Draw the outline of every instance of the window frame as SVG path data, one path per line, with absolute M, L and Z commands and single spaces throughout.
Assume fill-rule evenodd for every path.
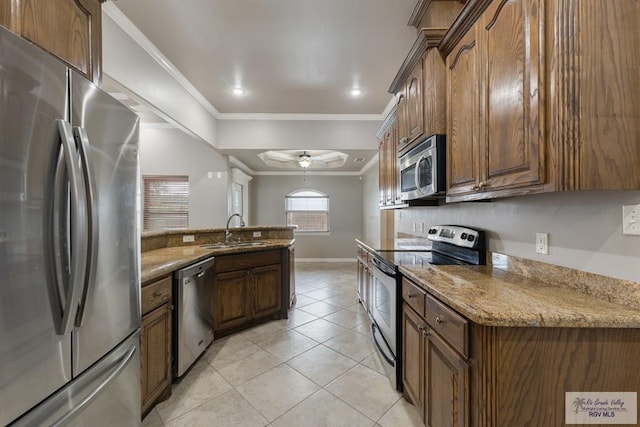
M 288 226 L 294 226 L 298 224 L 289 224 L 289 213 L 292 212 L 322 212 L 326 213 L 326 230 L 304 230 L 296 228 L 293 233 L 300 233 L 306 235 L 330 235 L 331 230 L 330 211 L 331 213 L 330 204 L 330 199 L 329 195 L 320 191 L 313 189 L 300 189 L 288 193 L 285 197 L 285 224 Z M 326 210 L 303 210 L 289 209 L 289 200 L 298 198 L 299 199 L 322 199 L 326 200 Z M 298 196 L 296 195 L 302 193 L 314 193 L 317 195 Z

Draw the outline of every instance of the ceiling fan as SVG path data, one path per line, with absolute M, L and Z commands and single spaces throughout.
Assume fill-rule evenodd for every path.
M 338 151 L 322 150 L 284 150 L 276 151 L 272 150 L 264 152 L 258 154 L 258 156 L 266 165 L 275 167 L 284 168 L 323 169 L 327 169 L 340 167 L 344 165 L 349 155 Z

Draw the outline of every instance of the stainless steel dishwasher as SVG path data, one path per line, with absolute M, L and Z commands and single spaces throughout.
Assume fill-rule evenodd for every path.
M 214 258 L 212 257 L 174 272 L 174 296 L 176 300 L 173 327 L 173 378 L 181 378 L 213 340 L 213 272 Z

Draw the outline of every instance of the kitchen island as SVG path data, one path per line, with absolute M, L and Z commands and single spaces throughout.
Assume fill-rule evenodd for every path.
M 566 420 L 581 420 L 570 424 L 596 423 L 599 417 L 630 417 L 637 423 L 637 394 L 640 389 L 640 371 L 637 364 L 640 351 L 640 284 L 493 253 L 488 266 L 400 266 L 403 277 L 403 333 L 404 365 L 403 380 L 405 396 L 413 402 L 427 425 L 442 426 L 564 425 Z M 589 411 L 573 405 L 573 399 L 597 396 L 606 401 L 611 392 L 627 400 L 622 406 L 609 405 L 607 411 Z
M 151 410 L 155 404 L 171 396 L 172 367 L 176 333 L 175 317 L 176 299 L 174 292 L 174 272 L 209 258 L 214 257 L 213 267 L 204 276 L 202 286 L 212 287 L 206 294 L 212 296 L 210 301 L 198 301 L 204 316 L 210 320 L 215 338 L 275 318 L 286 318 L 293 294 L 291 283 L 293 279 L 293 227 L 274 227 L 270 226 L 223 229 L 186 230 L 146 233 L 142 235 L 141 271 L 142 297 L 141 368 L 142 390 L 142 410 L 144 414 Z

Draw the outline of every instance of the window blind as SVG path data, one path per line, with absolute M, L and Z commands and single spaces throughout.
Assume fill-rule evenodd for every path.
M 164 229 L 188 229 L 189 202 L 189 180 L 188 176 L 143 176 L 144 192 L 143 226 L 145 231 L 159 230 Z

